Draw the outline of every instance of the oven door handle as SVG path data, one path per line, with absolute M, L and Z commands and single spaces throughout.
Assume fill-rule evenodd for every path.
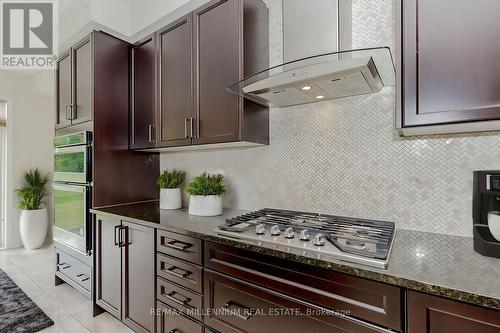
M 72 192 L 85 193 L 86 191 L 86 185 L 75 185 L 63 184 L 53 183 L 52 188 L 55 190 L 68 191 Z
M 86 153 L 87 145 L 86 144 L 84 145 L 69 146 L 67 147 L 54 148 L 54 154 L 56 155 L 72 153 Z

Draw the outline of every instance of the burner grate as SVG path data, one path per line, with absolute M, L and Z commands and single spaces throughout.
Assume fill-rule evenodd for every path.
M 299 229 L 307 229 L 323 233 L 328 241 L 330 242 L 343 252 L 371 258 L 384 259 L 388 257 L 395 230 L 395 226 L 394 222 L 372 220 L 338 216 L 266 208 L 261 210 L 249 213 L 226 220 L 226 225 L 224 229 L 228 231 L 242 231 L 241 227 L 232 230 L 232 226 L 240 226 L 244 223 L 243 230 L 248 230 L 253 228 L 258 224 L 276 224 L 283 227 L 290 226 Z

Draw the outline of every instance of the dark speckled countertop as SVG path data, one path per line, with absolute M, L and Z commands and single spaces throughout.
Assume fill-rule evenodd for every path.
M 310 257 L 253 245 L 217 236 L 214 230 L 218 225 L 225 223 L 226 218 L 236 216 L 246 212 L 242 210 L 226 209 L 221 217 L 198 217 L 188 215 L 186 210 L 178 210 L 174 211 L 160 210 L 157 202 L 117 206 L 92 210 L 93 213 L 121 218 L 127 221 L 192 236 L 257 252 L 271 255 L 365 278 L 469 303 L 500 310 L 500 259 L 488 258 L 474 252 L 472 238 L 460 237 L 404 230 L 397 231 L 388 268 L 385 270 L 337 261 L 327 261 L 318 257 Z

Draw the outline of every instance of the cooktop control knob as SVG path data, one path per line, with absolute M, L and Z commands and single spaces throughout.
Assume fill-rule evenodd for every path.
M 323 234 L 316 234 L 314 237 L 314 238 L 313 242 L 315 246 L 323 246 L 325 243 L 325 238 Z
M 265 234 L 265 224 L 258 224 L 255 228 L 255 233 L 259 235 L 261 235 Z
M 294 238 L 295 235 L 294 230 L 292 227 L 289 227 L 285 229 L 284 234 L 285 238 L 290 239 Z
M 300 240 L 305 241 L 309 241 L 310 239 L 310 235 L 309 230 L 305 229 L 303 230 L 301 230 L 300 235 Z
M 271 225 L 270 232 L 272 236 L 276 236 L 280 235 L 280 229 L 279 225 L 273 225 L 272 227 Z

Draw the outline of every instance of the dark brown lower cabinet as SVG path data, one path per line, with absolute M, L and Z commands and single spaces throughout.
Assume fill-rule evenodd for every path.
M 96 304 L 120 320 L 136 332 L 154 332 L 154 317 L 151 312 L 154 307 L 154 283 L 155 279 L 154 268 L 155 241 L 154 229 L 118 220 L 114 221 L 101 216 L 96 216 Z
M 204 333 L 204 326 L 202 324 L 182 315 L 172 308 L 167 306 L 158 301 L 156 309 L 158 315 L 156 320 L 157 330 L 158 333 Z M 206 332 L 211 332 L 207 330 Z
M 150 312 L 154 307 L 154 254 L 155 250 L 154 241 L 154 229 L 127 222 L 123 222 L 123 239 L 124 243 L 122 255 L 122 321 L 136 332 L 154 332 L 154 319 Z
M 410 291 L 408 295 L 408 333 L 444 333 L 448 332 L 457 333 L 500 333 L 500 312 L 437 297 L 417 292 Z
M 286 331 L 288 333 L 320 333 L 327 332 L 331 333 L 342 332 L 362 333 L 385 332 L 391 331 L 346 316 L 339 312 L 335 313 L 327 309 L 256 285 L 211 271 L 205 270 L 205 309 L 208 313 L 205 317 L 205 323 L 221 332 L 273 333 Z
M 95 283 L 96 287 L 96 304 L 117 318 L 121 320 L 121 249 L 118 245 L 118 232 L 122 222 L 119 219 L 115 220 L 98 216 L 96 218 L 96 240 L 95 244 L 96 272 L 96 279 Z
M 210 242 L 205 242 L 205 267 L 273 290 L 282 294 L 299 299 L 326 309 L 336 309 L 348 311 L 350 316 L 401 332 L 404 328 L 402 313 L 402 293 L 400 288 L 339 273 L 314 266 L 287 261 L 280 258 L 249 252 L 249 251 Z

